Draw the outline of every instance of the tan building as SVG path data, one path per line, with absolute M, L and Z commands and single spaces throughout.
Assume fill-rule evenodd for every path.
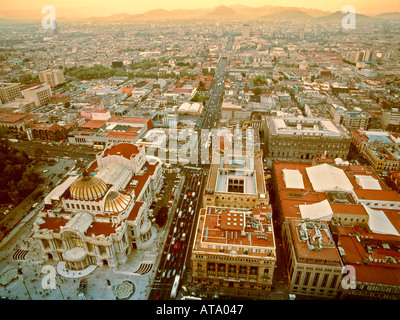
M 237 297 L 265 298 L 271 289 L 273 274 L 276 262 L 275 242 L 271 217 L 272 213 L 270 206 L 262 206 L 250 209 L 244 209 L 213 207 L 207 207 L 201 210 L 197 226 L 198 231 L 194 242 L 191 260 L 192 266 L 193 283 L 202 285 L 207 293 L 215 295 L 225 295 Z
M 342 273 L 343 264 L 330 231 L 328 223 L 319 220 L 299 219 L 286 219 L 283 225 L 282 232 L 282 241 L 284 246 L 287 262 L 288 275 L 290 284 L 290 290 L 291 294 L 310 295 L 317 297 L 322 297 L 335 298 L 338 294 L 341 287 Z
M 236 208 L 253 208 L 259 205 L 269 205 L 269 196 L 266 189 L 264 175 L 262 152 L 256 147 L 247 149 L 244 145 L 237 150 L 230 144 L 225 141 L 220 141 L 220 148 L 214 151 L 207 183 L 203 197 L 203 207 L 212 206 L 218 206 Z
M 274 159 L 282 159 L 294 161 L 301 160 L 311 160 L 315 157 L 319 157 L 323 156 L 334 159 L 339 158 L 346 159 L 349 151 L 351 141 L 349 133 L 343 126 L 337 125 L 330 120 L 319 118 L 275 117 L 267 117 L 265 127 L 266 137 L 267 157 Z
M 36 107 L 42 106 L 48 104 L 52 95 L 52 92 L 49 84 L 45 83 L 41 83 L 30 87 L 28 87 L 22 90 L 23 95 L 25 99 L 34 101 Z
M 360 129 L 367 130 L 372 117 L 369 113 L 364 111 L 358 107 L 348 107 L 346 108 L 342 106 L 335 106 L 331 105 L 331 112 L 333 116 L 333 120 L 337 123 L 342 125 L 349 131 L 356 130 Z
M 57 86 L 57 85 L 65 83 L 65 80 L 64 75 L 62 70 L 58 69 L 50 69 L 52 70 L 47 70 L 38 75 L 41 82 L 49 84 L 52 88 Z
M 262 152 L 255 145 L 251 135 L 246 136 L 246 141 L 241 141 L 238 134 L 232 135 L 233 131 L 227 130 L 223 134 L 225 139 L 217 140 L 217 149 L 213 155 L 211 167 L 203 197 L 203 208 L 200 212 L 195 239 L 192 252 L 192 274 L 194 284 L 198 284 L 210 294 L 225 295 L 239 297 L 250 297 L 256 299 L 265 299 L 271 289 L 274 269 L 276 265 L 276 252 L 274 234 L 272 222 L 272 212 L 265 184 L 262 157 Z M 237 142 L 241 148 L 235 148 Z
M 400 160 L 398 142 L 398 138 L 395 138 L 390 132 L 382 131 L 370 131 L 356 130 L 358 131 L 351 131 L 352 143 L 355 148 L 360 154 L 378 173 L 382 173 L 385 175 L 389 172 L 398 170 L 400 167 Z
M 18 83 L 0 83 L 0 99 L 3 104 L 14 101 L 17 98 L 22 98 L 22 94 Z
M 33 111 L 36 107 L 33 101 L 19 98 L 16 98 L 14 101 L 5 103 L 0 106 L 0 113 L 1 111 L 8 112 L 12 112 L 29 113 Z

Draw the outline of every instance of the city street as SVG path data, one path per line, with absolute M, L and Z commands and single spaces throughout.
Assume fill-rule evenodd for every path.
M 198 213 L 201 206 L 199 201 L 205 179 L 205 177 L 202 170 L 186 170 L 185 181 L 182 187 L 176 206 L 174 206 L 169 218 L 172 219 L 169 230 L 166 230 L 167 236 L 156 275 L 149 297 L 150 300 L 166 300 L 170 299 L 171 288 L 175 278 L 178 274 L 181 278 L 181 285 L 186 282 L 186 272 L 190 263 L 191 247 L 194 239 L 194 235 L 193 231 L 197 223 Z
M 33 157 L 37 155 L 52 158 L 70 158 L 75 160 L 79 159 L 83 159 L 87 160 L 89 159 L 93 160 L 95 156 L 99 150 L 97 150 L 90 146 L 80 145 L 75 145 L 64 142 L 60 144 L 49 142 L 25 141 L 20 141 L 16 142 L 12 142 L 11 145 L 18 150 L 25 151 L 29 155 Z

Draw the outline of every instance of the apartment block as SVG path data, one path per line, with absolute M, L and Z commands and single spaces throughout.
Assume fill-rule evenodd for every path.
M 45 83 L 39 83 L 41 84 L 36 84 L 32 86 L 28 86 L 22 90 L 23 95 L 25 99 L 34 101 L 36 107 L 42 106 L 48 104 L 52 95 L 52 92 L 49 84 Z
M 348 131 L 356 130 L 360 129 L 367 130 L 369 126 L 371 119 L 371 115 L 368 113 L 363 111 L 361 108 L 355 107 L 332 106 L 331 111 L 333 115 L 333 120 L 337 123 L 344 126 Z
M 50 69 L 52 70 L 47 70 L 39 74 L 39 79 L 41 82 L 49 84 L 52 88 L 64 83 L 65 83 L 65 80 L 64 75 L 62 70 L 58 69 Z
M 382 112 L 381 119 L 381 125 L 382 129 L 386 130 L 389 127 L 387 126 L 398 127 L 400 124 L 400 113 L 398 109 L 399 108 L 393 108 L 389 111 L 386 111 Z
M 15 83 L 0 83 L 0 99 L 3 104 L 14 101 L 17 98 L 22 98 L 21 89 L 20 91 L 19 84 Z
M 258 205 L 267 205 L 269 202 L 269 196 L 266 189 L 264 175 L 262 152 L 256 149 L 246 148 L 243 146 L 235 150 L 235 148 L 231 148 L 232 145 L 225 143 L 223 147 L 214 151 L 208 179 L 203 198 L 203 207 L 212 206 L 217 206 L 239 208 L 252 208 Z

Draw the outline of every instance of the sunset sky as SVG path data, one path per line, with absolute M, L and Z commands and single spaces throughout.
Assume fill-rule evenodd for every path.
M 400 0 L 338 0 L 332 1 L 310 0 L 248 0 L 244 1 L 238 0 L 204 0 L 196 2 L 185 0 L 152 0 L 148 1 L 138 0 L 71 0 L 67 1 L 63 0 L 15 0 L 9 1 L 5 0 L 1 0 L 0 12 L 11 11 L 14 13 L 19 12 L 36 11 L 40 14 L 41 8 L 45 5 L 52 5 L 56 8 L 57 16 L 82 16 L 105 16 L 118 13 L 132 13 L 130 14 L 142 13 L 154 9 L 164 9 L 168 10 L 179 9 L 211 8 L 222 5 L 226 5 L 241 4 L 253 7 L 258 7 L 266 5 L 294 7 L 300 7 L 318 9 L 334 12 L 341 11 L 342 6 L 351 5 L 355 7 L 357 13 L 372 15 L 387 12 L 400 11 Z

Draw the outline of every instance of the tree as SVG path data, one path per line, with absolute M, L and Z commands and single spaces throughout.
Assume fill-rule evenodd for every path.
M 36 147 L 34 151 L 34 154 L 37 159 L 43 156 L 44 155 L 44 151 L 39 147 Z
M 16 150 L 10 146 L 6 147 L 8 140 L 2 139 L 0 145 L 0 163 L 3 163 L 0 167 L 0 203 L 7 203 L 11 202 L 15 204 L 19 203 L 23 198 L 28 196 L 36 187 L 37 183 L 40 179 L 38 175 L 34 170 L 34 167 L 30 166 L 31 161 L 26 153 Z
M 168 207 L 163 206 L 157 213 L 156 217 L 156 222 L 161 228 L 164 225 L 167 219 L 168 213 Z
M 258 87 L 254 89 L 253 90 L 252 92 L 256 95 L 260 95 L 262 92 L 261 88 Z

